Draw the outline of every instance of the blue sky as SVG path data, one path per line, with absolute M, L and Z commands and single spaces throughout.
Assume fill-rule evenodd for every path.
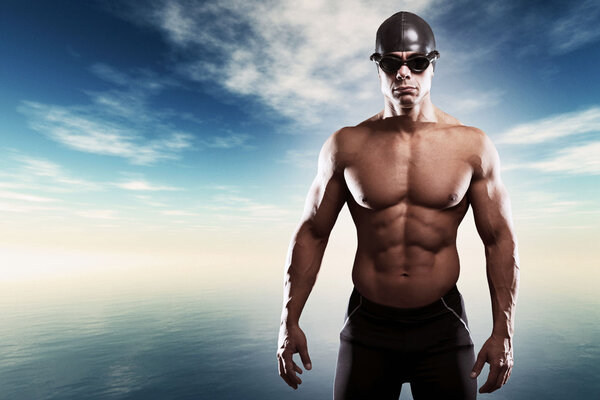
M 487 131 L 498 147 L 503 163 L 503 175 L 512 197 L 516 224 L 524 239 L 553 234 L 550 243 L 564 242 L 564 235 L 591 243 L 598 232 L 599 213 L 600 87 L 596 66 L 600 65 L 600 6 L 599 2 L 432 1 L 382 3 L 371 1 L 163 1 L 139 2 L 30 2 L 4 1 L 1 6 L 0 77 L 0 214 L 4 244 L 20 255 L 47 248 L 99 250 L 165 246 L 165 252 L 184 247 L 198 251 L 247 245 L 249 231 L 255 239 L 289 236 L 300 215 L 304 196 L 315 172 L 318 150 L 328 135 L 343 126 L 354 125 L 378 112 L 383 104 L 374 67 L 369 60 L 377 27 L 388 16 L 403 8 L 421 14 L 434 29 L 441 58 L 437 64 L 432 92 L 433 103 L 466 123 Z

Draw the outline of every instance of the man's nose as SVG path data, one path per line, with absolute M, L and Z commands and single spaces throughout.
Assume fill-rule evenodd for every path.
M 411 72 L 407 65 L 402 65 L 397 72 L 396 77 L 397 79 L 404 80 L 410 78 L 410 74 Z

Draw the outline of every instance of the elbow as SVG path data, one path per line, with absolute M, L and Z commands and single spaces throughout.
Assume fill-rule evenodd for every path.
M 498 247 L 507 248 L 517 249 L 517 241 L 516 237 L 512 231 L 509 227 L 502 227 L 500 228 L 492 229 L 488 229 L 484 231 L 480 231 L 480 236 L 485 247 L 490 248 Z
M 326 244 L 330 236 L 331 230 L 318 225 L 310 220 L 306 220 L 308 221 L 303 222 L 299 228 L 297 236 L 299 241 L 303 239 L 308 240 L 322 244 Z

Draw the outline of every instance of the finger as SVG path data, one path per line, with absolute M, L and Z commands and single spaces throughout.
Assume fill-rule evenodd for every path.
M 478 377 L 485 363 L 485 357 L 484 353 L 480 351 L 478 354 L 477 358 L 471 373 L 470 378 L 474 378 Z
M 512 367 L 509 367 L 507 370 L 506 375 L 505 373 L 504 379 L 502 383 L 502 385 L 505 385 L 507 382 L 510 376 L 512 371 Z
M 303 372 L 301 368 L 294 362 L 293 361 L 293 366 L 294 370 L 300 374 L 304 373 Z
M 291 387 L 295 389 L 297 388 L 297 385 L 296 385 L 290 381 L 290 380 L 286 373 L 284 363 L 282 358 L 278 357 L 279 370 L 279 374 L 282 379 Z
M 286 375 L 290 381 L 290 382 L 294 384 L 294 389 L 296 389 L 298 384 L 302 382 L 298 376 L 296 375 L 294 367 L 295 363 L 293 362 L 291 354 L 287 357 L 284 356 L 284 366 Z
M 508 370 L 508 366 L 507 365 L 503 365 L 501 368 L 499 375 L 494 387 L 493 387 L 492 391 L 494 391 L 500 388 L 505 380 L 506 375 Z
M 495 365 L 490 365 L 490 371 L 488 375 L 488 378 L 484 385 L 479 389 L 479 393 L 489 393 L 493 390 L 496 383 L 498 379 L 498 376 L 500 372 L 498 367 Z
M 299 352 L 301 359 L 302 362 L 304 366 L 307 370 L 311 370 L 312 366 L 311 360 L 308 351 L 307 345 L 304 345 L 299 347 Z

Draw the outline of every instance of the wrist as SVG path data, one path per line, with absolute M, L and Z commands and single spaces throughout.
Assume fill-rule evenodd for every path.
M 503 330 L 493 330 L 491 336 L 492 337 L 498 339 L 507 339 L 512 340 L 513 336 L 513 332 L 512 331 L 508 331 L 505 329 Z

